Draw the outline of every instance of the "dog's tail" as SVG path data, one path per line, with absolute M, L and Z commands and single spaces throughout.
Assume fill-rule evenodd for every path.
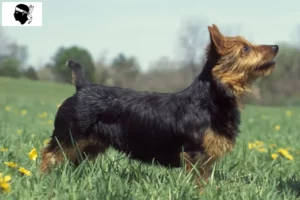
M 86 80 L 85 80 L 83 71 L 80 64 L 74 61 L 70 60 L 68 62 L 67 60 L 66 66 L 67 66 L 71 69 L 72 73 L 72 82 L 75 86 L 77 91 L 81 89 L 83 87 L 89 84 L 88 83 Z

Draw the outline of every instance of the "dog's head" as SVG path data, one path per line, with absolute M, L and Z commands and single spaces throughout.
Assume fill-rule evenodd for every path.
M 207 59 L 211 59 L 215 60 L 215 64 L 212 70 L 213 77 L 221 82 L 238 93 L 243 92 L 250 89 L 249 85 L 257 78 L 261 76 L 265 76 L 271 73 L 274 68 L 276 63 L 275 63 L 274 59 L 278 52 L 280 48 L 276 45 L 256 45 L 251 43 L 242 37 L 241 36 L 231 37 L 227 37 L 222 34 L 216 25 L 212 24 L 214 25 L 208 27 L 209 32 L 210 36 L 210 43 L 208 47 Z

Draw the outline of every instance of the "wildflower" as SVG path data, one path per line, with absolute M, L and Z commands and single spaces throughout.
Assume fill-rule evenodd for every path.
M 23 109 L 22 111 L 21 109 L 21 115 L 26 115 L 27 114 L 27 110 Z
M 40 118 L 45 118 L 49 115 L 48 114 L 47 112 L 44 112 L 40 114 L 37 116 Z
M 258 147 L 261 147 L 265 144 L 261 141 L 256 140 L 255 143 Z
M 47 124 L 52 125 L 53 123 L 53 121 L 52 120 L 48 120 L 47 123 Z
M 59 108 L 61 105 L 62 104 L 57 104 L 57 108 Z
M 293 156 L 291 154 L 288 154 L 284 156 L 289 160 L 294 160 Z
M 271 154 L 272 159 L 275 160 L 279 155 L 276 153 L 272 153 L 274 154 Z
M 11 111 L 11 107 L 10 106 L 6 106 L 5 109 L 6 113 L 7 112 Z
M 25 169 L 26 168 L 20 167 L 19 169 L 19 173 L 20 172 L 25 175 L 30 176 L 31 176 L 31 172 L 30 171 Z
M 289 154 L 288 150 L 281 148 L 280 149 L 279 148 L 277 152 L 284 156 Z
M 292 114 L 293 113 L 289 110 L 288 109 L 285 113 L 287 117 L 290 117 Z
M 248 143 L 248 149 L 251 149 L 249 150 L 256 148 L 256 144 L 254 143 Z
M 22 134 L 22 130 L 20 129 L 18 129 L 17 132 L 17 134 Z
M 32 160 L 36 160 L 36 159 L 38 156 L 36 148 L 34 148 L 27 154 L 29 155 L 29 159 Z
M 261 147 L 257 149 L 259 152 L 267 152 L 267 149 L 262 147 Z
M 275 128 L 276 131 L 279 131 L 281 129 L 280 125 L 276 125 Z
M 43 142 L 44 146 L 48 145 L 50 141 L 50 139 L 45 139 Z
M 0 189 L 5 192 L 10 192 L 11 190 L 10 184 L 9 183 L 11 179 L 11 176 L 7 175 L 3 177 L 2 178 L 2 173 L 0 173 Z
M 8 148 L 6 148 L 2 147 L 1 150 L 1 152 L 7 152 L 8 150 Z
M 275 148 L 276 146 L 276 144 L 272 144 L 268 146 L 270 146 L 270 148 Z
M 13 162 L 5 162 L 3 163 L 9 167 L 14 168 L 18 167 L 17 166 L 17 164 Z

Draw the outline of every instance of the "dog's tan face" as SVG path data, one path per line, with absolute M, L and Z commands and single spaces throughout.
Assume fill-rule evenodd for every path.
M 242 37 L 238 36 L 234 37 L 226 37 L 221 33 L 216 25 L 212 25 L 211 27 L 208 27 L 210 35 L 211 41 L 211 48 L 214 48 L 219 57 L 218 61 L 216 65 L 213 69 L 213 76 L 230 87 L 235 87 L 239 90 L 243 90 L 242 86 L 243 87 L 247 87 L 252 81 L 261 76 L 265 76 L 271 73 L 274 68 L 276 63 L 275 63 L 274 59 L 278 52 L 279 48 L 277 45 L 256 45 L 251 43 Z

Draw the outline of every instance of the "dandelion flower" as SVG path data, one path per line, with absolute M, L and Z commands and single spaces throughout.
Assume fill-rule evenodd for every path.
M 275 153 L 271 154 L 272 159 L 275 160 L 279 155 Z
M 250 150 L 255 148 L 256 146 L 256 144 L 254 143 L 248 143 L 248 149 L 250 149 Z
M 261 141 L 256 140 L 255 143 L 258 147 L 261 147 L 265 144 Z
M 275 128 L 276 131 L 279 131 L 281 129 L 280 125 L 276 125 Z
M 18 129 L 17 132 L 17 134 L 22 134 L 22 130 L 20 129 Z
M 8 148 L 6 148 L 2 147 L 1 150 L 1 152 L 7 152 L 8 150 Z
M 270 148 L 275 148 L 276 146 L 276 144 L 272 144 L 271 143 Z
M 263 153 L 268 151 L 266 150 L 268 149 L 261 147 L 257 149 L 258 151 Z
M 11 107 L 10 106 L 6 106 L 5 109 L 6 113 L 7 112 L 11 111 Z
M 32 160 L 36 160 L 36 159 L 38 156 L 36 148 L 34 148 L 27 154 L 29 155 L 29 159 Z
M 18 167 L 17 166 L 17 164 L 13 162 L 5 162 L 3 163 L 9 167 L 14 168 Z
M 53 121 L 52 120 L 48 120 L 47 123 L 47 124 L 52 125 L 53 123 Z
M 7 176 L 2 177 L 2 174 L 0 174 L 0 189 L 5 192 L 10 192 L 11 190 L 10 184 L 9 183 L 11 179 L 11 177 L 7 175 Z
M 294 160 L 293 156 L 289 154 L 285 155 L 285 157 L 289 160 Z
M 21 109 L 21 115 L 26 115 L 27 114 L 27 110 L 23 109 L 22 111 Z
M 290 117 L 292 114 L 293 113 L 289 110 L 288 109 L 285 113 L 287 117 Z
M 279 148 L 277 152 L 284 156 L 289 154 L 288 150 L 284 149 L 285 148 L 280 148 L 280 150 Z
M 19 173 L 20 172 L 25 175 L 30 176 L 31 176 L 31 172 L 30 171 L 25 169 L 26 168 L 20 167 L 19 169 Z

